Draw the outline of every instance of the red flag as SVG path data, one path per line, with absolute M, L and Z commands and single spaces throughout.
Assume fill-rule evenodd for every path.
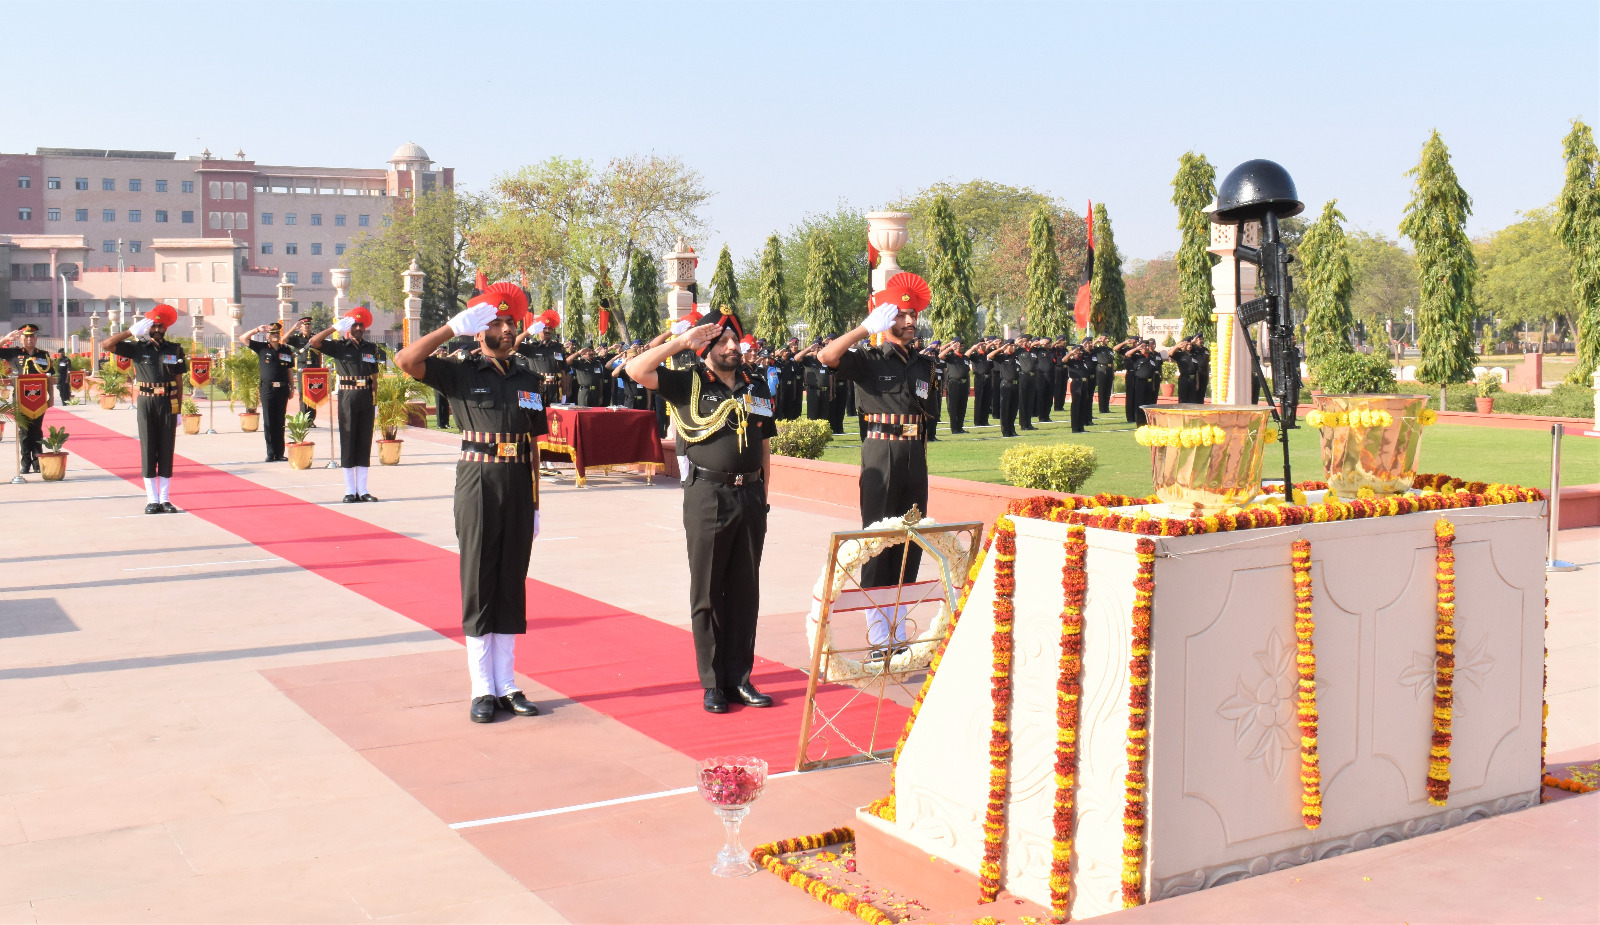
M 49 404 L 50 394 L 49 375 L 41 373 L 17 376 L 17 381 L 15 409 L 20 417 L 29 420 L 35 420 L 43 416 Z
M 1091 285 L 1093 277 L 1094 253 L 1094 220 L 1092 199 L 1090 200 L 1086 219 L 1088 234 L 1087 252 L 1080 284 L 1075 300 L 1074 315 L 1076 326 L 1080 329 L 1087 329 L 1091 314 Z
M 329 398 L 329 371 L 325 368 L 306 368 L 301 371 L 302 380 L 301 399 L 302 406 L 321 407 Z
M 608 309 L 600 308 L 598 314 L 598 333 L 602 338 L 606 336 L 610 325 L 610 313 Z
M 193 385 L 197 387 L 205 386 L 210 380 L 212 359 L 208 357 L 191 357 L 190 362 L 190 378 Z
M 83 390 L 85 379 L 85 370 L 72 370 L 69 374 L 70 385 L 73 390 Z
M 114 355 L 114 362 L 117 369 L 121 371 L 126 372 L 132 369 L 133 363 L 132 359 L 121 355 Z

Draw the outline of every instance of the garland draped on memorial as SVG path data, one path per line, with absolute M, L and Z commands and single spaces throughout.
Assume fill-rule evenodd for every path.
M 1316 661 L 1314 647 L 1313 587 L 1310 573 L 1311 557 L 1310 540 L 1298 539 L 1292 545 L 1291 561 L 1293 574 L 1295 605 L 1296 662 L 1299 676 L 1297 694 L 1297 713 L 1300 736 L 1302 798 L 1302 817 L 1306 829 L 1315 829 L 1320 825 L 1322 812 L 1318 742 L 1318 717 L 1316 701 Z
M 994 630 L 992 634 L 993 670 L 991 681 L 992 720 L 989 750 L 990 762 L 990 783 L 984 822 L 984 854 L 979 871 L 981 903 L 994 902 L 1000 890 L 1000 870 L 1006 830 L 1006 811 L 1011 757 L 1010 712 L 1012 697 L 1011 675 L 1014 611 L 1016 537 L 1014 521 L 1003 515 L 996 523 L 995 555 Z
M 814 899 L 826 903 L 831 907 L 851 914 L 872 925 L 891 925 L 895 921 L 892 917 L 868 903 L 858 899 L 818 878 L 812 877 L 782 860 L 781 855 L 854 841 L 854 831 L 848 827 L 839 827 L 824 833 L 782 840 L 759 846 L 752 851 L 751 858 L 756 864 L 780 877 L 784 882 L 801 889 Z
M 1087 590 L 1087 544 L 1085 527 L 1069 526 L 1067 535 L 1063 571 L 1063 601 L 1061 649 L 1057 695 L 1057 740 L 1054 771 L 1056 789 L 1053 807 L 1053 834 L 1051 872 L 1049 879 L 1052 918 L 1057 924 L 1067 921 L 1071 898 L 1071 859 L 1073 850 L 1075 802 L 1082 686 L 1083 609 Z
M 1455 579 L 1454 526 L 1448 519 L 1440 518 L 1435 525 L 1436 549 L 1436 578 L 1437 592 L 1435 638 L 1436 645 L 1433 720 L 1427 788 L 1429 803 L 1438 806 L 1446 805 L 1450 788 L 1450 752 L 1452 736 L 1454 655 Z
M 1137 570 L 1134 582 L 1135 598 L 1132 615 L 1132 652 L 1129 664 L 1129 715 L 1125 749 L 1128 762 L 1125 780 L 1125 792 L 1122 885 L 1123 904 L 1126 909 L 1143 903 L 1142 869 L 1144 860 L 1146 809 L 1146 770 L 1151 649 L 1151 626 L 1155 571 L 1155 545 L 1153 540 L 1141 537 L 1136 544 Z

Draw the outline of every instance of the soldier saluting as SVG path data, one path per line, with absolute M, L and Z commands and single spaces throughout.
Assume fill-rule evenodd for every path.
M 357 306 L 330 327 L 312 336 L 307 344 L 307 350 L 318 350 L 335 361 L 338 374 L 338 419 L 341 459 L 346 490 L 343 503 L 374 502 L 379 500 L 368 492 L 367 480 L 370 462 L 375 411 L 374 399 L 376 380 L 387 354 L 382 346 L 364 340 L 372 322 L 371 312 L 364 306 Z M 343 336 L 325 345 L 325 339 L 336 332 Z
M 178 320 L 177 308 L 163 302 L 155 306 L 127 330 L 111 335 L 103 346 L 115 355 L 133 360 L 138 395 L 135 408 L 141 447 L 141 470 L 147 493 L 146 514 L 177 513 L 178 509 L 168 501 L 177 424 L 182 394 L 181 378 L 187 373 L 188 363 L 182 347 L 165 340 L 165 332 Z
M 296 359 L 293 350 L 280 340 L 281 322 L 272 322 L 241 334 L 237 340 L 258 355 L 260 397 L 263 413 L 263 428 L 267 451 L 266 462 L 286 461 L 284 435 L 286 409 L 294 373 Z
M 0 359 L 11 362 L 16 375 L 48 374 L 51 365 L 49 353 L 37 347 L 38 326 L 28 323 L 0 338 Z M 22 472 L 39 472 L 37 456 L 42 449 L 43 431 L 43 415 L 31 420 L 25 420 L 18 414 L 22 460 Z M 13 348 L 10 342 L 20 337 L 21 345 Z
M 516 351 L 541 380 L 540 393 L 545 406 L 560 403 L 562 391 L 562 377 L 567 368 L 567 354 L 561 343 L 555 339 L 561 324 L 560 315 L 553 309 L 546 311 L 518 337 Z
M 513 672 L 516 636 L 526 633 L 526 583 L 532 544 L 540 529 L 537 477 L 537 438 L 548 430 L 541 392 L 543 377 L 514 359 L 517 325 L 527 316 L 527 296 L 513 283 L 499 281 L 468 301 L 467 308 L 440 328 L 402 348 L 395 357 L 400 370 L 446 395 L 463 433 L 454 491 L 455 526 L 459 541 L 464 635 L 466 639 L 472 699 L 469 715 L 472 722 L 492 723 L 497 707 L 525 717 L 540 713 L 517 686 Z M 429 355 L 455 336 L 475 335 L 482 349 L 464 358 Z

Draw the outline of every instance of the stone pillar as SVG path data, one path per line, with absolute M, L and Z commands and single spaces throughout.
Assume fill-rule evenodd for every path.
M 1211 391 L 1210 399 L 1213 403 L 1227 405 L 1247 404 L 1250 393 L 1250 356 L 1244 339 L 1250 335 L 1238 321 L 1237 310 L 1240 304 L 1255 297 L 1256 267 L 1237 259 L 1236 250 L 1241 243 L 1254 247 L 1257 225 L 1251 224 L 1242 227 L 1237 223 L 1212 223 L 1209 252 L 1222 258 L 1212 269 L 1212 286 L 1216 309 L 1214 316 L 1217 332 L 1212 352 Z
M 280 276 L 280 280 L 277 285 L 278 295 L 278 318 L 281 324 L 288 328 L 287 316 L 292 306 L 292 297 L 294 285 L 288 281 L 287 274 L 285 273 Z
M 229 328 L 229 340 L 227 350 L 229 356 L 234 354 L 238 346 L 237 341 L 238 330 L 242 321 L 244 308 L 241 303 L 229 303 L 228 312 L 230 321 Z M 280 309 L 280 321 L 282 320 Z
M 98 349 L 100 316 L 98 312 L 91 312 L 89 322 L 89 364 L 86 373 L 86 377 L 97 375 L 98 369 Z M 84 392 L 87 394 L 87 384 Z
M 677 240 L 673 251 L 665 255 L 666 281 L 671 288 L 668 298 L 668 308 L 669 322 L 675 322 L 682 319 L 694 310 L 694 299 L 687 287 L 695 281 L 695 267 L 696 255 L 686 244 L 685 240 L 680 236 Z
M 404 305 L 404 320 L 402 334 L 402 343 L 407 344 L 420 333 L 422 302 L 420 296 L 423 290 L 425 274 L 419 267 L 417 262 L 414 258 L 406 271 L 402 272 L 402 289 L 405 294 Z
M 868 237 L 870 244 L 878 250 L 880 259 L 878 267 L 871 272 L 871 287 L 874 292 L 885 288 L 888 279 L 902 271 L 896 260 L 896 253 L 907 243 L 907 227 L 912 214 L 904 212 L 873 212 L 866 215 L 869 224 Z
M 347 269 L 333 269 L 331 273 L 331 281 L 336 293 L 333 311 L 336 319 L 342 314 L 348 300 L 348 292 L 351 280 L 351 272 Z

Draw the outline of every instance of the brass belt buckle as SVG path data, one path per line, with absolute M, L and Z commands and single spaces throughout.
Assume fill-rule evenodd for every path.
M 903 435 L 907 437 L 914 438 L 918 437 L 920 432 L 919 428 L 919 424 L 914 423 L 903 425 Z
M 505 458 L 509 457 L 514 458 L 517 454 L 517 443 L 506 443 L 502 442 L 497 444 L 496 451 L 496 457 Z
M 736 487 L 742 487 L 745 482 L 745 474 L 737 474 L 733 476 L 731 484 Z

